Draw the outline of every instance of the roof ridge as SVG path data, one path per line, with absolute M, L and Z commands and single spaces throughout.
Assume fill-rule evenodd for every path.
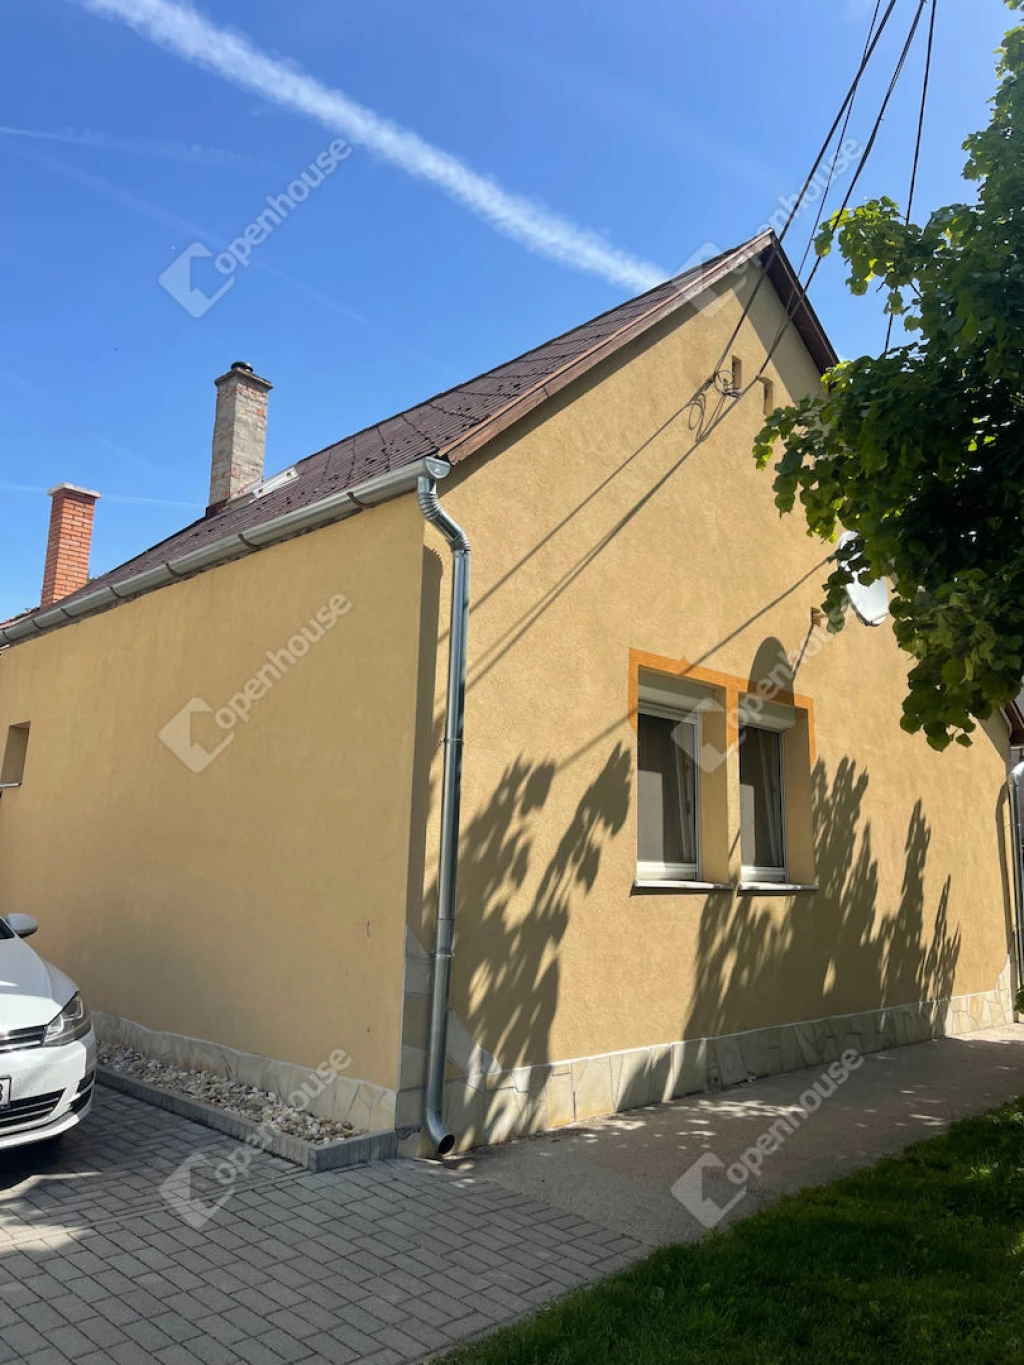
M 515 357 L 338 440 L 294 462 L 297 477 L 258 498 L 239 498 L 212 515 L 200 518 L 96 578 L 63 600 L 58 616 L 75 617 L 74 604 L 82 598 L 103 599 L 103 591 L 130 579 L 159 587 L 167 580 L 151 574 L 169 561 L 185 561 L 188 567 L 179 577 L 219 564 L 219 548 L 236 541 L 256 549 L 263 540 L 246 541 L 246 534 L 287 517 L 287 524 L 306 529 L 314 525 L 304 513 L 313 506 L 331 506 L 348 490 L 373 479 L 386 479 L 433 456 L 450 464 L 463 461 L 593 368 L 686 307 L 744 263 L 759 260 L 811 357 L 821 370 L 835 363 L 835 353 L 776 235 L 770 230 L 675 275 Z M 31 608 L 10 621 L 33 617 L 43 608 Z
M 708 284 L 716 283 L 720 275 L 716 273 L 724 263 L 749 260 L 761 254 L 772 242 L 775 233 L 761 233 L 737 247 L 722 253 L 690 271 L 671 277 L 649 293 L 686 282 L 686 289 L 679 288 L 627 322 L 589 348 L 580 356 L 568 359 L 548 376 L 513 397 L 490 417 L 476 424 L 450 445 L 438 451 L 443 459 L 460 447 L 463 459 L 546 397 L 551 397 L 564 385 L 654 323 L 670 315 L 694 296 L 695 288 L 708 278 Z M 591 326 L 618 310 L 612 309 L 582 325 L 578 330 Z M 647 296 L 642 294 L 634 297 L 639 300 Z M 463 387 L 477 381 L 469 380 Z
M 296 466 L 333 449 L 343 441 L 352 440 L 392 420 L 403 417 L 407 419 L 410 412 L 441 399 L 509 366 L 528 359 L 549 346 L 570 337 L 584 328 L 592 326 L 630 303 L 637 302 L 696 271 L 707 272 L 722 260 L 737 253 L 767 234 L 761 233 L 736 247 L 719 253 L 706 261 L 670 276 L 650 288 L 612 305 L 607 309 L 513 357 L 446 388 L 340 438 L 294 462 Z

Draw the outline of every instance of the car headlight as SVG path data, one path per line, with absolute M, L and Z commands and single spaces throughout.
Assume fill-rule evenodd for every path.
M 64 1008 L 48 1025 L 42 1041 L 42 1046 L 59 1046 L 81 1038 L 87 1034 L 91 1026 L 89 1011 L 80 993 L 76 993 Z

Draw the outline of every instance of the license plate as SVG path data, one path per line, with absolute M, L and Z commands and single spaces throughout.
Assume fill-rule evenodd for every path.
M 0 1110 L 5 1109 L 10 1106 L 11 1084 L 11 1077 L 0 1077 Z

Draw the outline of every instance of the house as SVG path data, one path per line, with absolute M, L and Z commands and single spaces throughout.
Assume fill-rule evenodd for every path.
M 898 724 L 908 665 L 887 627 L 850 611 L 846 630 L 829 637 L 816 612 L 829 553 L 794 517 L 781 518 L 750 450 L 766 410 L 810 392 L 835 356 L 778 242 L 766 233 L 492 371 L 264 478 L 269 383 L 240 362 L 219 378 L 208 515 L 101 578 L 82 585 L 0 628 L 0 743 L 8 742 L 0 822 L 2 908 L 38 916 L 46 953 L 72 967 L 108 1038 L 290 1093 L 314 1067 L 331 1076 L 319 1102 L 368 1130 L 400 1130 L 406 1151 L 459 1148 L 833 1059 L 847 1046 L 867 1051 L 1011 1020 L 1015 982 L 1012 836 L 1006 783 L 1010 736 L 1000 715 L 980 728 L 973 746 L 938 754 Z M 65 486 L 54 498 L 92 509 L 97 495 Z

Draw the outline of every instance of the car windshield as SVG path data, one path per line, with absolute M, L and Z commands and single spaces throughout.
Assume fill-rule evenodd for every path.
M 17 937 L 10 928 L 2 917 L 0 917 L 0 939 L 7 939 Z

